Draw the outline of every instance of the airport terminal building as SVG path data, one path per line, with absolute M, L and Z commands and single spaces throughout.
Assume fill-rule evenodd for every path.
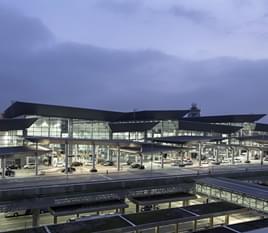
M 169 163 L 175 166 L 193 165 L 200 166 L 210 164 L 218 165 L 226 163 L 248 163 L 252 160 L 259 160 L 260 164 L 265 161 L 268 132 L 268 125 L 259 122 L 266 114 L 247 114 L 229 115 L 201 116 L 198 107 L 193 104 L 190 109 L 176 110 L 150 110 L 127 112 L 119 112 L 42 104 L 21 102 L 14 102 L 4 111 L 0 120 L 0 155 L 2 159 L 1 167 L 3 169 L 9 165 L 15 165 L 22 167 L 28 164 L 54 166 L 63 162 L 66 169 L 74 162 L 78 162 L 82 164 L 88 163 L 96 171 L 96 164 L 110 162 L 120 170 L 121 163 L 139 163 L 142 167 L 144 162 L 148 161 L 157 163 L 163 168 L 165 163 Z

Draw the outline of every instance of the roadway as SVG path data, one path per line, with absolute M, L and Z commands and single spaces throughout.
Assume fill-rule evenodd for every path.
M 200 168 L 196 167 L 182 168 L 174 167 L 176 168 L 167 168 L 155 170 L 138 170 L 118 172 L 108 173 L 92 173 L 79 175 L 74 173 L 74 174 L 55 176 L 41 176 L 21 178 L 6 178 L 0 180 L 0 191 L 14 190 L 23 188 L 24 189 L 29 189 L 39 187 L 51 187 L 68 186 L 77 184 L 90 183 L 101 183 L 109 181 L 110 182 L 116 181 L 145 180 L 173 177 L 191 177 L 213 175 L 230 175 L 238 173 L 251 173 L 268 171 L 268 165 L 252 165 L 245 164 L 241 165 L 217 166 L 204 167 Z

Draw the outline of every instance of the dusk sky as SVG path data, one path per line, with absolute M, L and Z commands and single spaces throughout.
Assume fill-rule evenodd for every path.
M 1 86 L 0 111 L 4 110 L 14 100 L 124 111 L 151 109 L 186 109 L 194 102 L 201 107 L 203 114 L 256 113 L 267 113 L 268 61 L 268 0 L 262 0 L 74 0 L 0 0 L 0 74 Z

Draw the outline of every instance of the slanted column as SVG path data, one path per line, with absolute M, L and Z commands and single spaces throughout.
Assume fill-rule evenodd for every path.
M 120 171 L 120 146 L 118 146 L 117 149 L 117 171 Z
M 32 225 L 33 227 L 37 227 L 39 226 L 40 216 L 40 209 L 36 208 L 34 209 L 32 209 Z
M 96 148 L 95 144 L 92 144 L 92 170 L 91 168 L 90 172 L 97 172 L 96 165 Z

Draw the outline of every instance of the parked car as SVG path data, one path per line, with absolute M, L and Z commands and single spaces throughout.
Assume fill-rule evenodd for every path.
M 9 169 L 19 169 L 21 167 L 16 164 L 11 164 L 13 165 L 10 165 L 6 168 Z
M 56 164 L 56 167 L 64 167 L 65 166 L 64 162 L 60 161 L 59 160 Z
M 69 167 L 68 170 L 69 173 L 75 172 L 77 170 L 73 167 Z M 65 172 L 65 168 L 60 171 L 64 173 Z
M 5 176 L 15 177 L 13 176 L 15 176 L 15 172 L 13 170 L 9 169 L 8 168 L 5 172 Z M 2 172 L 0 172 L 0 176 L 2 176 Z
M 31 209 L 27 209 L 23 210 L 18 210 L 10 212 L 7 212 L 3 215 L 7 218 L 12 217 L 23 216 L 27 215 L 31 215 L 32 213 Z M 48 213 L 49 212 L 48 209 L 44 208 L 45 209 L 40 209 L 40 214 Z
M 83 166 L 83 163 L 81 162 L 75 161 L 73 162 L 72 162 L 71 166 L 75 166 L 75 167 L 79 166 Z
M 91 161 L 87 161 L 83 164 L 86 166 L 92 166 L 93 164 L 93 162 Z
M 104 166 L 113 166 L 114 164 L 114 162 L 112 161 L 106 161 L 101 164 Z
M 133 165 L 132 163 L 130 167 L 136 169 L 145 169 L 144 165 L 139 164 L 137 163 L 133 163 Z
M 35 168 L 35 164 L 34 163 L 30 163 L 23 166 L 25 167 L 22 168 L 27 169 L 34 169 Z
M 144 212 L 151 211 L 153 209 L 152 205 L 146 205 L 140 209 L 142 210 L 140 211 Z
M 27 210 L 19 210 L 10 212 L 6 212 L 4 215 L 6 218 L 11 217 L 15 217 L 20 216 L 29 215 L 31 214 L 31 210 L 29 209 L 25 209 Z
M 188 159 L 184 159 L 186 160 L 183 160 L 183 163 L 186 165 L 193 165 L 193 164 L 192 160 Z
M 126 163 L 128 165 L 130 165 L 134 163 L 136 161 L 128 159 Z

